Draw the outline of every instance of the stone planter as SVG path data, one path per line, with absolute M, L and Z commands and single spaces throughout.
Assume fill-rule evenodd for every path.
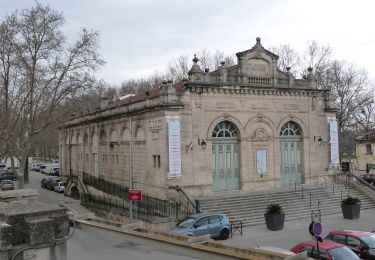
M 349 205 L 343 204 L 341 206 L 343 214 L 343 217 L 346 219 L 358 219 L 360 215 L 360 204 Z
M 280 230 L 282 230 L 284 226 L 285 215 L 284 213 L 280 213 L 278 214 L 264 214 L 265 219 L 266 223 L 267 229 L 275 231 Z

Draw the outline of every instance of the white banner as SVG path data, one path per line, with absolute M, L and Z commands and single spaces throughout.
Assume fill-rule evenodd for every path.
M 329 124 L 330 122 L 330 132 L 331 158 L 331 165 L 336 166 L 340 165 L 339 164 L 339 151 L 338 132 L 338 128 L 336 119 L 334 118 L 335 119 L 330 119 Z
M 168 124 L 168 131 L 169 153 L 169 176 L 177 176 L 181 175 L 181 153 L 180 132 L 180 122 L 178 117 L 169 117 L 167 118 Z
M 266 150 L 264 149 L 259 149 L 256 151 L 257 169 L 257 173 L 263 175 L 261 174 L 265 174 L 267 171 L 267 161 Z

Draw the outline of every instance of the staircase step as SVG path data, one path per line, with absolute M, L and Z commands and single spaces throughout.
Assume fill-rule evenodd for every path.
M 272 190 L 272 193 L 268 191 L 254 192 L 232 192 L 225 194 L 219 194 L 214 197 L 205 197 L 199 198 L 202 211 L 217 211 L 225 213 L 232 220 L 242 220 L 243 226 L 258 225 L 265 225 L 264 215 L 267 205 L 274 203 L 278 203 L 283 207 L 287 220 L 310 218 L 312 210 L 316 211 L 319 205 L 322 215 L 329 215 L 341 213 L 341 200 L 349 195 L 357 197 L 361 200 L 361 208 L 366 209 L 375 208 L 375 202 L 362 192 L 342 184 L 335 184 L 327 184 L 329 185 L 304 187 L 302 197 L 302 190 L 299 186 L 296 192 L 294 188 L 283 188 Z

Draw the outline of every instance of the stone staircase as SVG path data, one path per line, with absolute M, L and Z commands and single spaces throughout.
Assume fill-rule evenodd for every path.
M 318 204 L 322 215 L 329 215 L 341 213 L 341 199 L 350 196 L 358 197 L 361 201 L 361 209 L 375 208 L 375 202 L 359 191 L 343 184 L 332 183 L 327 185 L 317 186 L 312 186 L 284 188 L 275 189 L 271 191 L 253 192 L 234 192 L 222 195 L 218 195 L 214 197 L 205 197 L 199 198 L 200 203 L 200 207 L 203 212 L 208 211 L 218 211 L 227 214 L 231 221 L 241 220 L 244 226 L 248 226 L 265 224 L 264 215 L 267 205 L 273 203 L 277 203 L 282 206 L 285 214 L 286 221 L 296 219 L 306 219 L 310 221 L 311 212 L 318 210 Z

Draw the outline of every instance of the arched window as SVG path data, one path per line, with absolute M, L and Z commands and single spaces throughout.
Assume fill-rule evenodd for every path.
M 118 142 L 117 131 L 114 129 L 112 129 L 110 137 L 110 142 L 112 143 L 116 143 Z
M 83 141 L 84 145 L 88 145 L 88 135 L 86 132 L 84 135 Z
M 140 141 L 144 141 L 146 138 L 144 129 L 142 127 L 138 127 L 140 128 L 137 128 L 136 133 L 136 137 L 135 135 L 136 140 Z
M 105 131 L 103 130 L 101 130 L 99 138 L 99 141 L 100 145 L 106 145 L 107 141 L 107 136 Z
M 221 138 L 226 137 L 236 137 L 238 136 L 236 128 L 233 123 L 232 123 L 228 121 L 223 121 L 219 123 L 215 126 L 215 127 L 212 134 L 212 137 L 217 137 Z
M 280 136 L 300 136 L 301 134 L 301 132 L 300 127 L 296 123 L 292 121 L 287 121 L 282 127 L 280 131 Z
M 131 137 L 130 132 L 128 128 L 124 128 L 122 132 L 122 141 L 130 141 L 131 139 Z

